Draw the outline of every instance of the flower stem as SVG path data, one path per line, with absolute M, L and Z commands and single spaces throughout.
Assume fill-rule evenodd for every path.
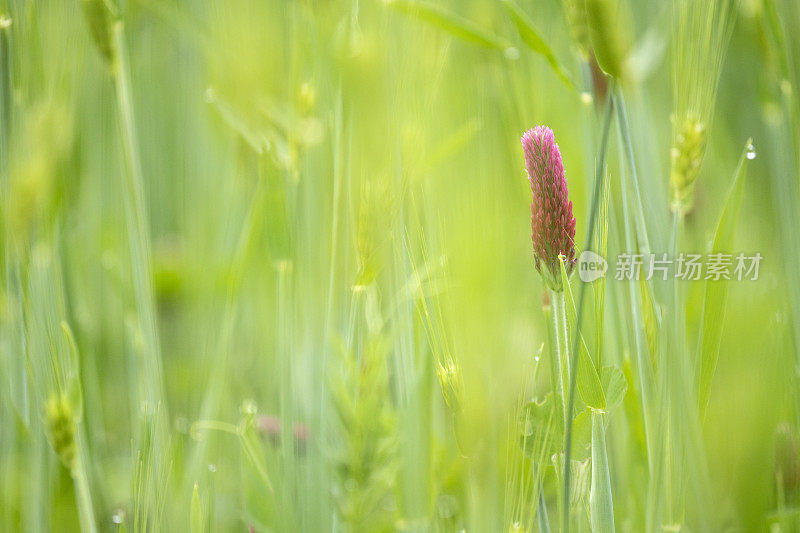
M 553 363 L 557 366 L 560 379 L 560 387 L 565 399 L 561 402 L 563 406 L 563 413 L 565 428 L 570 418 L 567 410 L 566 393 L 569 389 L 569 376 L 570 368 L 569 364 L 567 322 L 564 296 L 564 292 L 551 290 L 550 293 L 553 312 L 553 323 L 552 321 L 557 358 Z
M 602 190 L 605 174 L 605 166 L 610 126 L 614 104 L 614 87 L 609 87 L 603 122 L 601 140 L 595 173 L 594 187 L 589 218 L 589 224 L 585 243 L 589 250 L 593 244 L 600 194 Z M 584 303 L 585 290 L 587 284 L 583 283 L 580 287 L 577 305 L 574 339 L 569 357 L 571 372 L 569 376 L 569 386 L 566 412 L 570 413 L 574 410 L 577 379 L 576 367 Z M 571 418 L 565 426 L 564 467 L 562 522 L 562 528 L 565 533 L 569 532 L 570 463 L 572 432 L 573 428 Z

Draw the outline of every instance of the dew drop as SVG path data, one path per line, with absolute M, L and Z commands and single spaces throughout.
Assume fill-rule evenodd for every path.
M 213 473 L 215 473 L 217 470 L 215 464 L 211 463 L 208 466 L 208 470 Z
M 749 143 L 747 147 L 746 156 L 748 160 L 752 160 L 756 158 L 757 154 L 755 148 L 752 143 Z
M 120 510 L 117 510 L 112 516 L 112 522 L 115 524 L 122 524 L 124 519 L 124 511 Z

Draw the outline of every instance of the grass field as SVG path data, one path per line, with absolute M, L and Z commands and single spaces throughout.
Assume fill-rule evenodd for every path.
M 788 0 L 0 0 L 0 531 L 512 532 L 523 531 L 800 531 L 800 41 L 800 4 Z M 534 140 L 519 139 L 538 124 L 551 128 L 558 147 L 542 156 Z M 697 279 L 684 275 L 691 255 L 701 263 Z M 583 281 L 605 262 L 605 277 Z M 561 158 L 568 189 L 558 189 Z M 563 217 L 570 200 L 575 229 Z

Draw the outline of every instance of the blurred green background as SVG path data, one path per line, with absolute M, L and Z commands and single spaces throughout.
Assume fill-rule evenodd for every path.
M 0 306 L 3 385 L 0 413 L 0 531 L 74 531 L 80 524 L 76 490 L 46 438 L 45 402 L 65 384 L 83 392 L 78 439 L 98 530 L 233 531 L 378 531 L 537 530 L 537 523 L 520 523 L 510 510 L 509 479 L 518 439 L 513 428 L 520 398 L 543 397 L 551 385 L 534 358 L 547 338 L 541 280 L 533 266 L 530 233 L 530 194 L 518 138 L 537 123 L 551 126 L 561 150 L 577 222 L 578 250 L 584 247 L 603 107 L 571 38 L 563 5 L 556 0 L 520 2 L 570 84 L 522 39 L 506 3 L 493 0 L 443 0 L 427 11 L 412 3 L 369 0 L 126 0 L 105 23 L 127 48 L 127 67 L 102 55 L 80 0 L 2 0 L 1 12 L 3 277 Z M 702 429 L 702 456 L 707 462 L 711 509 L 687 500 L 687 530 L 700 531 L 692 516 L 708 514 L 714 531 L 764 531 L 796 505 L 798 480 L 776 482 L 776 460 L 798 476 L 797 262 L 798 118 L 796 95 L 800 7 L 792 0 L 744 0 L 735 6 L 736 22 L 723 68 L 693 211 L 686 217 L 681 250 L 704 253 L 712 239 L 743 144 L 751 137 L 758 155 L 749 165 L 733 251 L 763 254 L 759 280 L 731 283 L 719 360 Z M 628 1 L 623 7 L 634 65 L 624 91 L 652 250 L 667 251 L 671 225 L 668 196 L 673 104 L 669 58 L 674 46 L 670 2 Z M 617 530 L 643 532 L 647 466 L 634 448 L 635 413 L 626 409 L 609 416 L 606 432 Z M 131 110 L 143 189 L 144 226 L 152 261 L 133 258 L 127 204 L 124 110 Z M 630 306 L 610 279 L 605 359 L 623 369 L 634 356 L 628 338 L 620 336 Z M 624 172 L 619 137 L 613 125 L 608 153 L 610 254 L 623 248 L 617 178 Z M 152 391 L 145 321 L 148 297 L 155 312 L 165 395 Z M 696 346 L 704 284 L 686 285 L 687 345 Z M 65 363 L 61 320 L 73 331 L 78 354 Z M 131 101 L 120 103 L 119 68 L 128 68 Z M 149 297 L 131 281 L 143 270 L 153 272 Z M 546 481 L 547 506 L 557 522 L 555 485 Z M 781 423 L 790 437 L 775 437 Z

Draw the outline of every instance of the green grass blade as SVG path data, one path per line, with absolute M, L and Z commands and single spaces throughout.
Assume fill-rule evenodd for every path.
M 586 243 L 593 243 L 594 234 L 600 196 L 605 176 L 605 168 L 609 135 L 613 106 L 612 89 L 606 102 L 606 107 L 603 122 L 598 158 L 595 169 L 594 189 L 590 211 Z M 579 355 L 579 339 L 581 332 L 581 323 L 583 315 L 584 298 L 586 285 L 582 284 L 580 288 L 576 316 L 576 337 L 569 358 L 577 364 L 580 360 Z M 569 492 L 571 472 L 569 468 L 565 468 L 563 484 L 564 490 L 562 497 L 562 524 L 564 531 L 569 531 L 569 510 L 570 496 Z M 575 404 L 575 390 L 577 386 L 577 372 L 573 372 L 570 377 L 569 391 L 565 393 L 567 398 L 568 412 L 572 410 Z M 565 452 L 564 465 L 570 464 L 571 440 L 573 436 L 573 429 L 572 424 L 567 424 L 565 431 Z
M 606 402 L 606 412 L 613 410 L 622 403 L 628 388 L 627 382 L 622 370 L 616 366 L 604 366 L 601 371 L 601 375 Z
M 565 84 L 571 89 L 575 90 L 575 85 L 571 80 L 567 72 L 558 60 L 552 50 L 541 36 L 528 16 L 513 0 L 502 0 L 516 26 L 520 36 L 524 43 L 533 51 L 541 55 L 545 58 L 552 69 Z
M 729 280 L 723 279 L 717 280 L 706 280 L 700 334 L 698 343 L 700 367 L 698 400 L 701 416 L 703 415 L 709 399 L 711 383 L 717 363 L 727 300 Z M 753 148 L 749 139 L 740 158 L 726 203 L 717 226 L 712 246 L 712 253 L 731 253 L 738 216 L 743 194 L 749 153 Z
M 471 21 L 463 18 L 436 4 L 412 0 L 384 0 L 385 5 L 409 17 L 432 25 L 459 39 L 487 48 L 503 52 L 509 59 L 517 59 L 518 51 L 508 40 L 487 31 Z
M 592 529 L 593 533 L 601 533 L 614 532 L 613 500 L 612 496 L 608 460 L 606 450 L 604 421 L 602 413 L 592 411 L 592 476 L 589 503 Z
M 190 507 L 190 529 L 191 533 L 201 533 L 205 530 L 204 525 L 204 514 L 200 497 L 198 484 L 195 482 L 193 489 Z
M 581 397 L 585 404 L 593 409 L 604 410 L 606 407 L 606 400 L 603 391 L 602 383 L 596 367 L 589 353 L 588 347 L 582 334 L 580 334 L 580 343 L 578 349 L 577 380 L 577 387 Z M 573 318 L 577 317 L 575 302 L 572 293 L 568 280 L 567 274 L 562 260 L 561 264 L 562 282 L 569 300 Z

